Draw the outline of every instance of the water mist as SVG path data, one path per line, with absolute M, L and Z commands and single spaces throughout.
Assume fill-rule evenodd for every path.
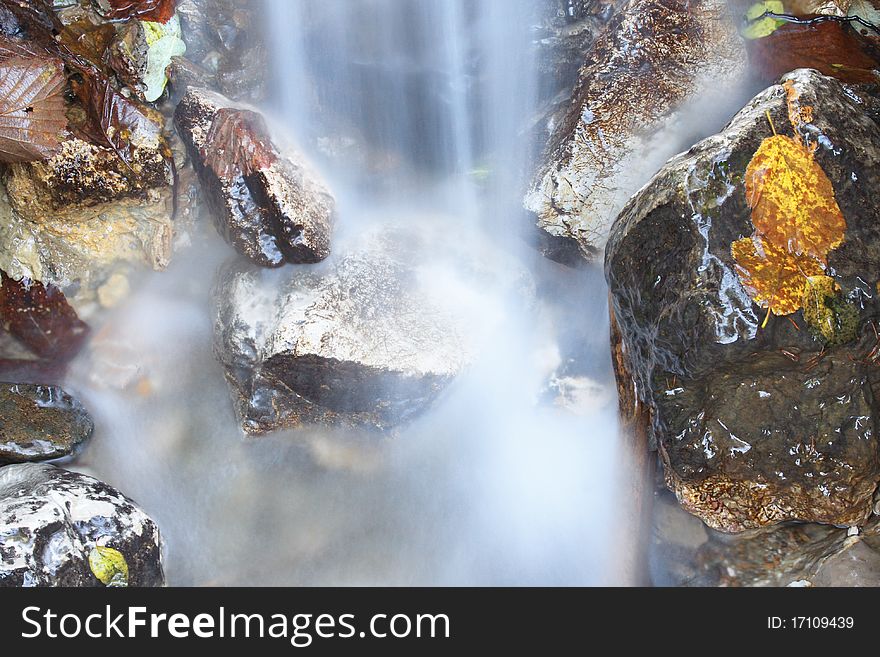
M 525 0 L 470 2 L 463 0 L 267 0 L 264 7 L 275 94 L 267 109 L 277 131 L 308 156 L 325 177 L 339 200 L 334 252 L 344 250 L 368 232 L 403 224 L 430 237 L 417 271 L 425 292 L 440 303 L 459 304 L 471 315 L 473 361 L 428 411 L 390 438 L 314 426 L 255 439 L 242 437 L 222 371 L 212 354 L 211 275 L 232 254 L 210 227 L 177 255 L 168 272 L 147 275 L 130 299 L 112 313 L 93 340 L 93 351 L 78 360 L 68 385 L 89 406 L 97 425 L 95 439 L 76 466 L 122 488 L 156 519 L 164 535 L 168 581 L 175 585 L 488 584 L 567 585 L 621 583 L 614 557 L 622 540 L 615 525 L 627 497 L 620 495 L 617 411 L 608 350 L 607 293 L 600 268 L 567 269 L 545 260 L 520 241 L 521 193 L 528 152 L 525 128 L 535 110 L 536 67 L 532 45 L 533 4 Z M 497 283 L 475 288 L 459 273 L 476 263 Z M 121 389 L 114 378 L 137 382 Z

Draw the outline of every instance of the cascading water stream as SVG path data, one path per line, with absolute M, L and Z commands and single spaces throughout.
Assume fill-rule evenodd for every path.
M 623 538 L 612 533 L 618 509 L 616 400 L 611 383 L 605 285 L 599 269 L 567 270 L 522 247 L 516 236 L 528 139 L 520 132 L 533 108 L 536 70 L 531 47 L 531 3 L 526 0 L 325 0 L 266 0 L 264 10 L 273 65 L 275 121 L 324 174 L 339 201 L 334 251 L 344 248 L 363 230 L 392 220 L 449 234 L 468 246 L 464 252 L 501 278 L 525 271 L 532 295 L 494 289 L 463 289 L 453 275 L 460 255 L 433 252 L 424 262 L 433 294 L 473 309 L 473 332 L 482 339 L 474 362 L 430 409 L 392 439 L 315 427 L 245 441 L 238 428 L 222 371 L 211 352 L 210 275 L 231 254 L 217 236 L 192 241 L 165 273 L 150 275 L 96 335 L 90 354 L 77 362 L 68 385 L 88 403 L 97 423 L 96 437 L 76 466 L 124 489 L 156 519 L 164 534 L 168 580 L 173 584 L 619 584 L 612 555 Z M 107 384 L 108 373 L 145 382 L 124 391 Z

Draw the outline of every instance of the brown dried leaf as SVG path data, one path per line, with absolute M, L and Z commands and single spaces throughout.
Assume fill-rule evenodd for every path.
M 239 175 L 248 175 L 266 168 L 276 161 L 277 155 L 262 116 L 252 111 L 229 108 L 221 108 L 215 115 L 207 139 L 203 155 L 206 166 L 210 168 L 221 178 L 230 180 Z
M 783 135 L 775 135 L 764 140 L 747 167 L 745 178 L 746 198 L 752 212 L 752 221 L 758 233 L 767 241 L 795 255 L 808 255 L 824 262 L 828 251 L 840 245 L 843 241 L 846 229 L 846 222 L 835 199 L 833 186 L 821 167 L 813 157 L 812 151 L 794 139 Z
M 74 84 L 74 90 L 89 117 L 90 121 L 83 129 L 89 139 L 98 144 L 112 149 L 130 169 L 134 164 L 134 153 L 139 143 L 156 141 L 163 142 L 161 117 L 158 113 L 127 98 L 115 89 L 108 78 L 96 70 L 91 70 L 88 75 L 83 75 L 83 82 Z
M 822 275 L 824 271 L 822 263 L 810 256 L 798 256 L 779 246 L 758 236 L 736 240 L 731 246 L 731 251 L 736 263 L 738 273 L 750 297 L 761 307 L 768 308 L 777 316 L 792 314 L 801 308 L 808 277 Z
M 67 125 L 63 93 L 66 81 L 62 61 L 53 58 L 12 56 L 0 61 L 0 160 L 7 162 L 22 162 L 46 159 L 56 153 Z

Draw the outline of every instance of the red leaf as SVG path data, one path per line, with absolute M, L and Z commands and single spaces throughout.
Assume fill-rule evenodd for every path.
M 81 348 L 89 332 L 89 326 L 81 321 L 60 290 L 55 286 L 27 280 L 16 281 L 0 270 L 0 320 L 8 332 L 39 357 L 61 361 L 71 360 Z
M 65 100 L 63 96 L 66 80 L 61 60 L 42 57 L 29 57 L 13 56 L 0 61 L 0 160 L 7 162 L 22 162 L 46 159 L 56 153 L 67 125 Z
M 109 0 L 110 10 L 105 16 L 108 20 L 124 20 L 132 18 L 136 18 L 140 20 L 165 23 L 173 16 L 176 10 L 176 0 Z
M 215 113 L 208 135 L 204 153 L 205 165 L 209 167 L 221 178 L 230 180 L 239 175 L 246 176 L 266 168 L 276 161 L 277 155 L 262 116 L 252 111 L 229 108 L 222 108 Z

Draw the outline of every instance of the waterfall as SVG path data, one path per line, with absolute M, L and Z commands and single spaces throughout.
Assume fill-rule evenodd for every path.
M 486 332 L 474 363 L 424 415 L 390 439 L 316 426 L 243 441 L 222 372 L 213 355 L 210 314 L 211 273 L 232 253 L 217 237 L 199 240 L 177 256 L 169 271 L 151 275 L 103 327 L 97 343 L 135 362 L 133 376 L 149 376 L 153 394 L 139 395 L 106 385 L 106 368 L 94 360 L 77 363 L 69 386 L 86 401 L 97 422 L 96 438 L 78 467 L 124 487 L 159 523 L 166 543 L 168 580 L 171 584 L 306 585 L 335 584 L 618 584 L 613 568 L 618 507 L 616 402 L 608 352 L 607 291 L 599 268 L 567 269 L 541 258 L 520 240 L 521 194 L 529 137 L 522 131 L 534 107 L 537 83 L 531 30 L 538 2 L 517 0 L 263 0 L 274 93 L 264 109 L 327 179 L 339 203 L 333 252 L 341 251 L 367 225 L 392 219 L 450 234 L 467 248 L 468 263 L 450 263 L 439 247 L 424 270 L 448 303 L 469 303 L 475 332 Z M 528 296 L 456 285 L 445 276 L 460 264 L 528 281 Z

